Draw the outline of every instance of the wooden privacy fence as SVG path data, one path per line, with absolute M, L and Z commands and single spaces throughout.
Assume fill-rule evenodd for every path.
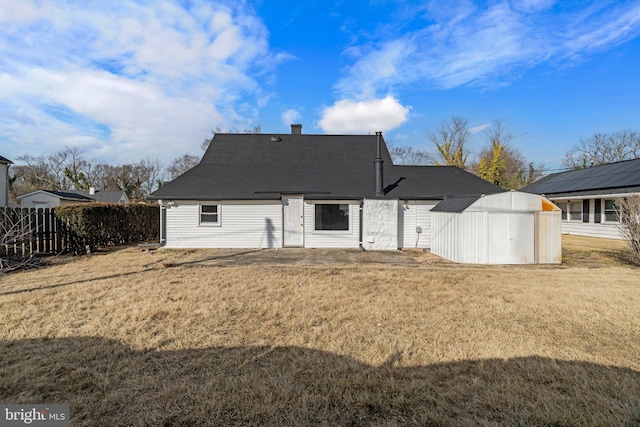
M 0 253 L 5 256 L 11 256 L 15 255 L 24 256 L 39 254 L 55 254 L 63 252 L 69 248 L 70 234 L 66 232 L 66 228 L 61 220 L 55 216 L 54 209 L 16 208 L 0 208 Z

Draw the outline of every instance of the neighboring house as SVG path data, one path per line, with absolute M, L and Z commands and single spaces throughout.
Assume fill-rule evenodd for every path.
M 619 233 L 614 200 L 617 198 L 640 193 L 640 159 L 635 159 L 600 165 L 588 168 L 553 174 L 545 177 L 521 190 L 526 192 L 544 195 L 562 209 L 562 233 L 569 234 L 618 239 L 622 238 Z
M 399 166 L 393 164 L 381 134 L 371 135 L 302 135 L 299 125 L 292 125 L 292 134 L 216 134 L 199 164 L 153 193 L 149 198 L 158 200 L 161 207 L 162 241 L 170 248 L 220 247 L 255 248 L 277 248 L 281 247 L 390 249 L 419 247 L 428 248 L 431 244 L 431 209 L 446 197 L 468 194 L 486 194 L 502 192 L 500 188 L 456 167 L 442 166 Z
M 71 204 L 97 202 L 106 203 L 113 203 L 128 204 L 129 200 L 124 191 L 95 191 L 91 188 L 89 191 L 81 190 L 56 191 L 44 190 L 39 190 L 23 195 L 16 197 L 20 201 L 22 207 L 31 208 L 52 208 Z
M 8 193 L 9 189 L 9 182 L 8 173 L 9 165 L 13 163 L 4 157 L 0 156 L 0 207 L 5 207 L 9 205 Z

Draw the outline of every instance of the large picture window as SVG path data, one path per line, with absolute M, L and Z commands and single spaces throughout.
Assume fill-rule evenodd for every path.
M 349 231 L 349 204 L 315 204 L 315 230 L 322 231 Z
M 615 205 L 615 201 L 611 199 L 606 199 L 608 200 L 604 200 L 604 211 L 605 221 L 608 222 L 618 222 L 617 211 L 617 206 Z
M 200 205 L 200 213 L 199 211 L 200 223 L 202 225 L 220 225 L 220 209 L 219 205 Z

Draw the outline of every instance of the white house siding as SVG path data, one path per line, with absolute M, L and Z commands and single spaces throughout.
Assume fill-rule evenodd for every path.
M 615 239 L 622 240 L 616 224 L 608 223 L 584 223 L 576 221 L 562 221 L 562 233 L 567 234 L 592 237 Z
M 360 201 L 355 200 L 349 201 L 317 201 L 315 200 L 311 201 L 305 200 L 304 205 L 304 246 L 307 248 L 355 248 L 359 247 L 359 240 L 360 214 L 359 210 L 360 206 Z M 350 231 L 315 231 L 315 203 L 324 204 L 334 203 L 345 204 L 349 204 Z
M 208 202 L 186 201 L 176 201 L 174 205 L 169 205 L 166 210 L 166 247 L 171 248 L 277 248 L 282 247 L 282 205 L 280 201 L 212 201 Z M 219 204 L 220 225 L 199 225 L 199 204 Z
M 363 245 L 366 250 L 393 250 L 398 249 L 398 200 L 388 200 L 368 199 L 364 200 L 363 213 Z
M 64 203 L 65 201 L 54 195 L 44 192 L 36 192 L 20 199 L 21 207 L 28 208 L 35 208 L 33 207 L 42 208 L 52 208 L 60 206 L 68 203 Z
M 431 248 L 431 235 L 432 231 L 431 216 L 431 209 L 440 201 L 410 201 L 406 202 L 401 200 L 398 203 L 398 248 Z M 418 227 L 421 232 L 416 232 Z
M 567 219 L 562 220 L 562 234 L 567 234 L 600 238 L 617 239 L 621 241 L 622 237 L 619 232 L 617 222 L 607 222 L 604 217 L 604 206 L 602 206 L 601 219 L 600 223 L 595 223 L 595 204 L 596 200 L 603 201 L 606 199 L 613 199 L 619 196 L 604 195 L 600 197 L 590 196 L 589 203 L 589 211 L 588 222 L 583 222 L 582 219 L 578 220 L 571 220 L 567 213 Z M 583 199 L 577 198 L 565 199 L 553 198 L 552 200 L 555 204 L 573 202 L 581 204 Z

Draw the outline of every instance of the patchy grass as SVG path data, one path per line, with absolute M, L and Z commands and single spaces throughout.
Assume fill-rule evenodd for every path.
M 414 264 L 373 264 L 280 265 L 266 262 L 258 265 L 211 264 L 227 253 L 212 250 L 142 252 L 134 247 L 84 257 L 53 260 L 49 267 L 0 277 L 0 402 L 37 403 L 70 402 L 73 425 L 296 425 L 637 425 L 640 421 L 640 269 L 627 265 L 619 242 L 564 236 L 564 266 L 467 266 L 450 263 L 423 251 L 409 251 Z

